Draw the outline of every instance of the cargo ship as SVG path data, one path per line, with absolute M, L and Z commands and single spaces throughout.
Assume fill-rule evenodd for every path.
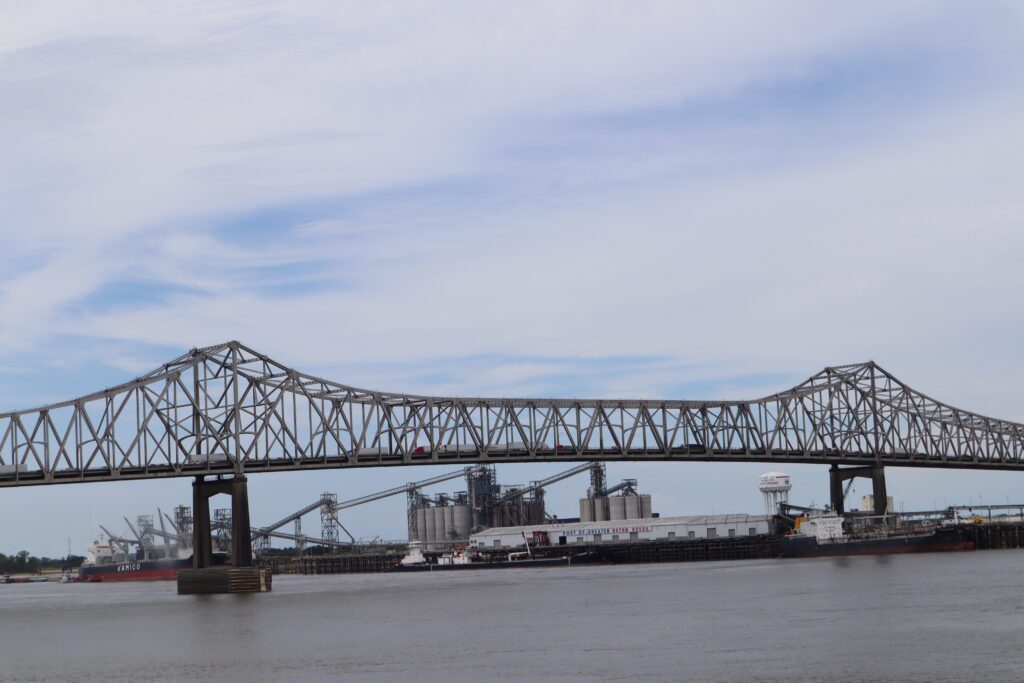
M 126 558 L 123 553 L 119 553 L 112 543 L 106 542 L 101 537 L 94 540 L 88 551 L 86 559 L 79 568 L 79 580 L 87 582 L 174 580 L 181 569 L 191 567 L 192 563 L 191 557 L 181 558 L 139 559 Z
M 794 530 L 780 538 L 780 556 L 784 558 L 799 558 L 961 551 L 972 550 L 974 546 L 961 525 L 953 524 L 918 526 L 895 530 L 884 523 L 861 527 L 859 531 L 847 532 L 844 525 L 844 517 L 833 513 L 825 513 L 817 516 L 800 518 Z

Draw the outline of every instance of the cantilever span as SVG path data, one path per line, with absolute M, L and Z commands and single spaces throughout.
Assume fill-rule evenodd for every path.
M 978 415 L 943 404 L 915 391 L 872 362 L 827 368 L 794 388 L 757 400 L 707 401 L 535 399 L 431 397 L 364 390 L 295 371 L 235 341 L 220 345 L 195 349 L 129 383 L 58 404 L 0 414 L 0 486 L 13 486 L 306 469 L 464 463 L 603 460 L 685 461 L 756 461 L 1024 470 L 1024 425 Z

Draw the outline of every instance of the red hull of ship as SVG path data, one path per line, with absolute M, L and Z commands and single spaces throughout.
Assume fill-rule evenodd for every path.
M 187 559 L 175 560 L 163 560 L 140 560 L 95 566 L 82 566 L 79 571 L 79 580 L 89 582 L 139 581 L 176 580 L 179 570 L 191 566 L 191 560 Z

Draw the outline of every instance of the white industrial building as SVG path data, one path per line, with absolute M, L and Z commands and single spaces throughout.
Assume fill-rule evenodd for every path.
M 657 541 L 739 537 L 769 533 L 771 517 L 763 515 L 725 514 L 723 515 L 645 518 L 496 528 L 487 529 L 471 535 L 469 544 L 470 548 L 480 549 L 521 547 L 546 534 L 548 543 L 552 545 L 565 545 L 581 543 L 619 543 L 633 541 Z

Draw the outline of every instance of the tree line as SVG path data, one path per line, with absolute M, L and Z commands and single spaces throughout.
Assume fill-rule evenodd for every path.
M 0 574 L 36 574 L 45 569 L 56 569 L 61 570 L 78 568 L 86 558 L 82 556 L 73 555 L 62 558 L 37 557 L 32 555 L 27 550 L 23 550 L 11 556 L 0 553 Z

